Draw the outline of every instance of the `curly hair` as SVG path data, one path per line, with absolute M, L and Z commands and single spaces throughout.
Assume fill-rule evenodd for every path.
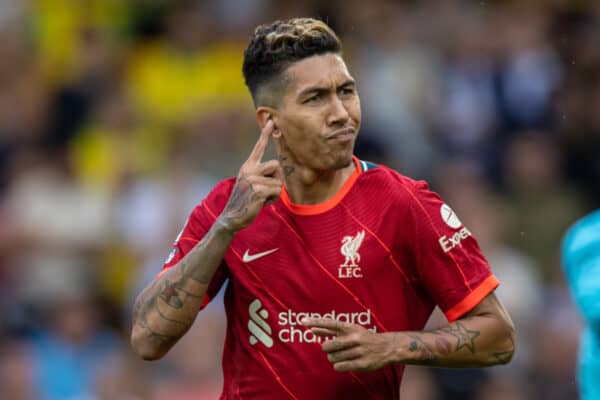
M 278 21 L 258 26 L 250 40 L 249 44 L 244 53 L 243 70 L 244 78 L 255 104 L 259 104 L 259 94 L 264 86 L 274 83 L 281 87 L 285 80 L 281 75 L 293 63 L 312 56 L 328 53 L 341 54 L 341 42 L 335 33 L 327 24 L 322 21 L 310 18 L 295 18 L 285 21 Z

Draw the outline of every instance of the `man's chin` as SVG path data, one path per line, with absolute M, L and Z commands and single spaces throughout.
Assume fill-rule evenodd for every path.
M 349 167 L 352 163 L 353 163 L 352 154 L 351 154 L 347 156 L 345 155 L 335 160 L 334 166 L 333 169 L 341 169 Z

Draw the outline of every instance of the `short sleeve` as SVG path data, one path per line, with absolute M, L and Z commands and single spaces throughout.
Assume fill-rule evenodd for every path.
M 156 276 L 159 276 L 167 270 L 175 265 L 182 259 L 201 241 L 215 221 L 218 215 L 222 210 L 228 197 L 230 189 L 227 181 L 223 181 L 213 189 L 209 195 L 197 206 L 193 210 L 174 242 L 172 249 L 164 263 L 161 272 Z M 215 273 L 210 283 L 202 304 L 202 309 L 215 297 L 228 277 L 228 268 L 224 260 Z
M 444 313 L 449 321 L 454 321 L 470 311 L 498 286 L 499 282 L 492 272 L 475 238 L 450 207 L 435 193 L 429 190 L 426 182 L 415 182 L 413 187 L 407 188 L 409 192 L 409 229 L 414 266 L 420 283 Z

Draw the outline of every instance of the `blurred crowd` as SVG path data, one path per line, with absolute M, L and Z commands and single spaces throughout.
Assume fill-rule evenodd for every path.
M 1 397 L 10 400 L 217 399 L 221 386 L 220 357 L 225 327 L 222 303 L 218 297 L 199 317 L 194 327 L 163 361 L 151 363 L 136 359 L 129 347 L 130 311 L 134 297 L 158 273 L 173 241 L 190 212 L 218 180 L 236 174 L 258 134 L 252 103 L 241 76 L 242 53 L 256 24 L 297 16 L 314 16 L 326 20 L 343 39 L 345 60 L 357 81 L 363 109 L 363 124 L 356 152 L 361 158 L 386 164 L 415 179 L 425 179 L 451 205 L 476 237 L 502 285 L 497 292 L 513 317 L 519 336 L 516 358 L 507 366 L 481 370 L 408 369 L 402 392 L 406 400 L 466 400 L 577 399 L 574 371 L 581 322 L 572 304 L 560 269 L 559 242 L 567 226 L 600 203 L 600 3 L 592 1 L 552 0 L 475 1 L 307 0 L 284 2 L 269 0 L 2 0 L 0 4 L 0 378 Z M 442 323 L 437 315 L 429 324 Z

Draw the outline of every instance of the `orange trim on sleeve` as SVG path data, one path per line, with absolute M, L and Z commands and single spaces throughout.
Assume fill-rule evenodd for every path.
M 452 322 L 471 310 L 489 294 L 500 284 L 499 280 L 493 275 L 490 275 L 474 290 L 461 301 L 449 310 L 445 312 L 445 314 L 449 322 Z
M 314 215 L 323 213 L 335 207 L 350 190 L 356 181 L 362 170 L 360 164 L 360 162 L 357 157 L 353 156 L 353 160 L 355 165 L 355 169 L 337 193 L 329 199 L 319 204 L 309 204 L 311 205 L 293 203 L 290 198 L 284 185 L 281 192 L 280 198 L 284 204 L 292 213 L 300 215 Z

